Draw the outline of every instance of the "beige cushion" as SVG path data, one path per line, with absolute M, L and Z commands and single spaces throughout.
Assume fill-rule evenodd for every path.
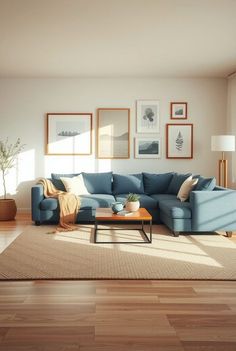
M 181 186 L 177 195 L 177 198 L 182 202 L 186 201 L 189 197 L 189 195 L 194 186 L 197 184 L 198 180 L 199 179 L 192 179 L 192 176 L 189 176 L 183 183 Z
M 85 195 L 89 194 L 85 185 L 84 182 L 82 174 L 79 175 L 71 178 L 69 177 L 62 177 L 60 178 L 63 183 L 65 187 L 66 191 L 72 193 L 76 195 Z

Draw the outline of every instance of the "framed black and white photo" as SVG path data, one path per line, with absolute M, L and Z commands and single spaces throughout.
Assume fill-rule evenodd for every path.
M 187 119 L 187 103 L 185 102 L 171 102 L 170 105 L 170 113 L 171 119 L 179 119 L 177 120 Z
M 136 114 L 137 124 L 137 133 L 159 133 L 160 129 L 160 121 L 159 102 L 156 100 L 139 100 L 138 99 L 136 108 L 137 108 Z
M 46 148 L 46 155 L 90 155 L 92 152 L 92 113 L 47 113 L 47 125 Z
M 130 157 L 130 108 L 99 108 L 97 111 L 97 154 L 98 158 L 109 159 L 126 159 Z
M 137 137 L 139 138 L 135 138 L 135 158 L 153 158 L 153 159 L 162 157 L 161 156 L 161 149 L 160 140 L 159 138 L 151 137 Z
M 193 157 L 193 124 L 167 124 L 166 127 L 166 158 L 171 159 L 192 159 Z

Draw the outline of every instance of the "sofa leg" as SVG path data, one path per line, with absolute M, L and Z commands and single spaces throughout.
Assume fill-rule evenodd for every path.
M 226 231 L 226 234 L 228 238 L 232 237 L 232 231 Z
M 42 225 L 41 224 L 41 222 L 39 221 L 35 221 L 35 225 L 38 226 Z
M 179 232 L 177 231 L 173 231 L 173 233 L 175 237 L 179 237 Z

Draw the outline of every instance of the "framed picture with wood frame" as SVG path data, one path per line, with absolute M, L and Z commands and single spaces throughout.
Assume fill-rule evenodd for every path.
M 166 158 L 169 159 L 192 159 L 193 157 L 193 124 L 167 124 L 166 127 Z
M 130 108 L 98 108 L 97 111 L 97 157 L 101 159 L 126 159 L 130 158 Z
M 92 154 L 92 113 L 47 113 L 46 130 L 46 155 L 88 155 Z
M 186 119 L 187 119 L 187 102 L 171 102 L 170 105 L 170 113 L 171 119 L 179 120 Z

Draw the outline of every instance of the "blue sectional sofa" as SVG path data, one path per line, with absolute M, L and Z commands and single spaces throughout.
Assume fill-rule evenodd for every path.
M 213 232 L 217 230 L 222 230 L 226 231 L 229 237 L 236 228 L 236 191 L 216 186 L 215 178 L 205 178 L 199 175 L 193 176 L 198 178 L 198 183 L 190 194 L 189 201 L 182 202 L 176 197 L 180 187 L 190 174 L 180 174 L 173 172 L 160 174 L 144 173 L 130 175 L 116 174 L 111 172 L 101 173 L 83 173 L 84 182 L 89 193 L 88 195 L 81 195 L 81 207 L 77 217 L 77 223 L 94 222 L 95 209 L 98 207 L 111 207 L 112 203 L 116 201 L 120 201 L 125 202 L 128 193 L 136 193 L 140 195 L 140 206 L 146 208 L 152 216 L 155 223 L 164 223 L 177 236 L 182 232 Z M 56 223 L 59 219 L 59 207 L 57 199 L 44 197 L 42 185 L 36 185 L 32 187 L 32 220 L 38 225 L 45 223 Z M 51 179 L 54 185 L 61 190 L 65 189 L 60 177 L 72 177 L 79 174 L 52 174 Z

